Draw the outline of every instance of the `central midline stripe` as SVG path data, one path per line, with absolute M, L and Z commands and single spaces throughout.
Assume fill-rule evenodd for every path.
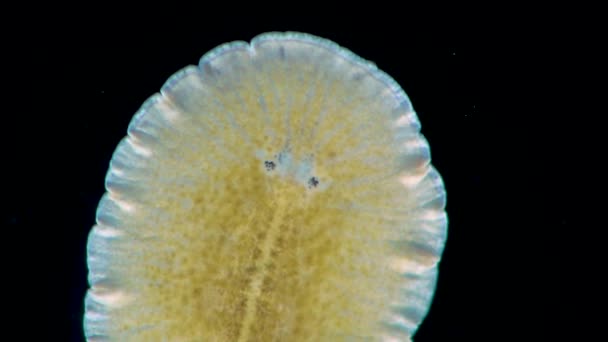
M 285 199 L 279 199 L 275 206 L 271 205 L 275 213 L 272 221 L 262 245 L 262 255 L 255 263 L 257 271 L 252 278 L 249 291 L 247 292 L 246 309 L 239 337 L 238 342 L 244 342 L 248 341 L 250 334 L 252 325 L 255 318 L 257 303 L 262 290 L 262 284 L 266 278 L 268 267 L 271 257 L 271 253 L 281 232 L 280 227 L 286 212 L 286 206 Z

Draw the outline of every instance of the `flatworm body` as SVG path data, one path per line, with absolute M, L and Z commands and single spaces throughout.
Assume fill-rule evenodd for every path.
M 420 124 L 407 96 L 390 77 L 365 60 L 327 40 L 299 33 L 267 33 L 254 38 L 251 43 L 236 42 L 223 45 L 204 55 L 198 66 L 187 67 L 170 78 L 159 92 L 145 102 L 128 127 L 128 134 L 114 152 L 106 179 L 106 193 L 98 205 L 97 222 L 88 239 L 89 290 L 85 300 L 84 330 L 88 341 L 409 341 L 426 314 L 434 293 L 438 264 L 446 238 L 445 190 L 440 176 L 430 164 L 429 146 L 420 133 Z

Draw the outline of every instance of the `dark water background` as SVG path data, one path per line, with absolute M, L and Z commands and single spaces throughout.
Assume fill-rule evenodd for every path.
M 557 131 L 556 120 L 537 125 L 549 115 L 530 107 L 529 97 L 543 88 L 534 84 L 544 77 L 546 61 L 537 55 L 546 40 L 540 31 L 514 33 L 513 26 L 493 25 L 491 17 L 484 23 L 449 18 L 439 24 L 415 20 L 416 14 L 386 8 L 381 16 L 375 14 L 311 16 L 241 14 L 183 9 L 182 14 L 162 14 L 162 6 L 154 16 L 136 13 L 120 16 L 121 9 L 105 10 L 91 8 L 78 15 L 67 14 L 36 20 L 31 35 L 18 40 L 10 51 L 27 66 L 8 71 L 23 75 L 12 85 L 22 96 L 5 98 L 19 109 L 6 111 L 3 126 L 6 154 L 4 193 L 7 199 L 2 211 L 6 267 L 12 276 L 2 280 L 12 288 L 4 294 L 15 306 L 6 309 L 9 316 L 17 319 L 24 342 L 40 332 L 48 341 L 82 341 L 83 298 L 87 288 L 85 251 L 87 235 L 94 222 L 95 208 L 104 191 L 103 182 L 111 156 L 138 107 L 161 86 L 170 75 L 189 64 L 196 64 L 204 53 L 222 43 L 238 40 L 250 41 L 257 34 L 269 31 L 301 31 L 327 38 L 371 61 L 394 78 L 409 95 L 431 147 L 432 163 L 442 175 L 447 188 L 448 240 L 440 267 L 438 287 L 430 312 L 416 335 L 416 341 L 458 341 L 541 340 L 542 329 L 526 330 L 524 326 L 542 327 L 546 306 L 542 295 L 551 290 L 532 280 L 542 276 L 551 260 L 534 238 L 546 231 L 570 224 L 565 205 L 543 189 L 560 175 L 543 173 L 534 163 L 557 153 L 541 138 Z M 25 244 L 11 238 L 11 234 L 25 235 Z M 553 118 L 560 119 L 564 113 L 554 112 Z

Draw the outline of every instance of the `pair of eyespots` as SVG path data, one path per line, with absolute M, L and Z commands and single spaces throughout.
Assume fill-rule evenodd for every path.
M 310 178 L 307 183 L 309 188 L 313 188 L 318 186 L 319 182 L 319 179 L 316 177 L 314 176 Z M 267 171 L 273 171 L 276 167 L 276 166 L 275 162 L 271 161 L 265 161 L 264 163 L 264 167 L 265 167 Z

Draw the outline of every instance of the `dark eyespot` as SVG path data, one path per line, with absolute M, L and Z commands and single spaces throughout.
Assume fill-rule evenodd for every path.
M 276 166 L 274 162 L 272 161 L 265 161 L 264 163 L 265 169 L 269 171 L 274 170 L 275 166 Z

